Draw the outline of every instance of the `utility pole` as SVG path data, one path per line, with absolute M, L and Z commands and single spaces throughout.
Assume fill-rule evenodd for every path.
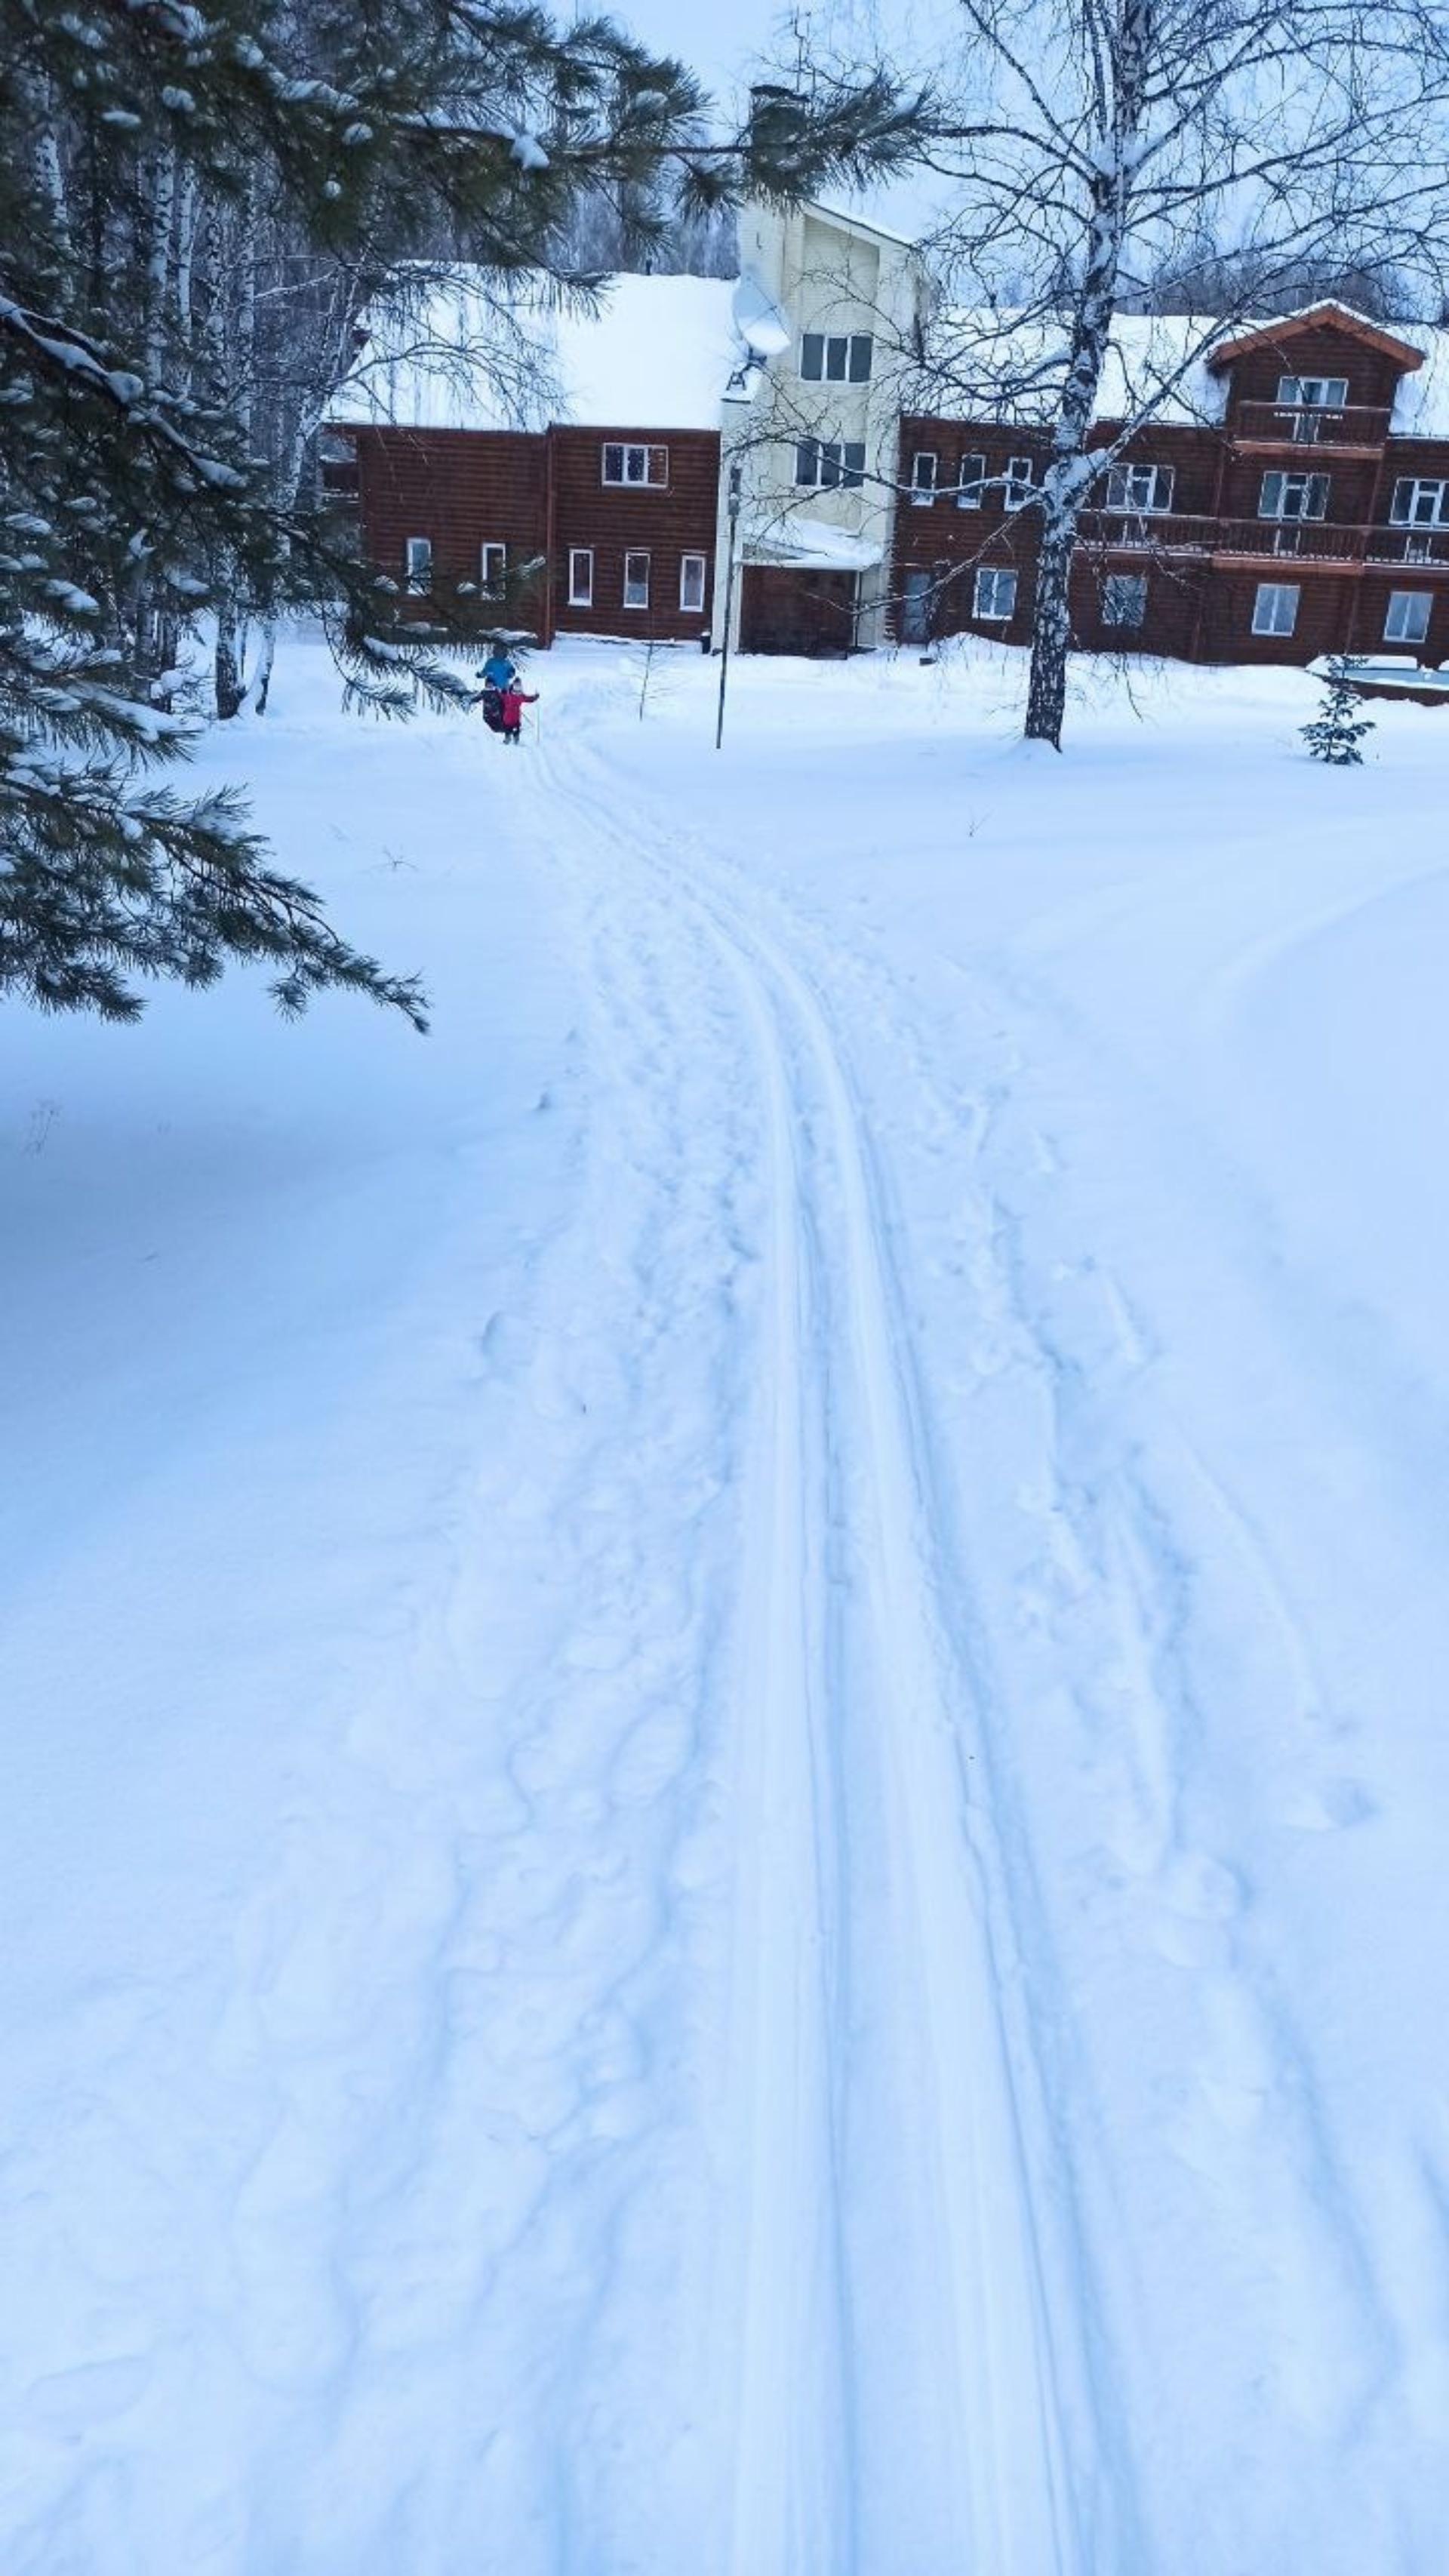
M 728 530 L 726 582 L 719 696 L 715 748 L 722 748 L 732 616 L 737 537 L 741 492 L 741 467 L 737 461 L 729 466 L 727 500 Z

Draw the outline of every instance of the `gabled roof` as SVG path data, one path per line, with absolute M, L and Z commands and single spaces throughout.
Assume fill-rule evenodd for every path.
M 1308 331 L 1330 327 L 1390 358 L 1405 373 L 1419 369 L 1425 360 L 1423 351 L 1335 299 L 1325 299 L 1295 313 L 1225 339 L 1207 358 L 1206 364 L 1216 371 L 1257 350 L 1274 348 Z
M 587 310 L 557 303 L 543 275 L 502 284 L 487 272 L 460 264 L 448 273 L 425 276 L 413 307 L 363 316 L 365 342 L 328 415 L 339 425 L 425 429 L 540 430 L 550 423 L 652 430 L 718 429 L 722 394 L 742 347 L 732 313 L 733 282 L 671 275 L 614 277 Z

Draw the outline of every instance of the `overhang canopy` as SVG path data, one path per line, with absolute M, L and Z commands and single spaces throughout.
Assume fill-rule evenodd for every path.
M 873 568 L 883 562 L 882 542 L 860 537 L 823 520 L 802 515 L 775 517 L 746 531 L 743 549 L 745 562 L 806 570 L 855 572 Z

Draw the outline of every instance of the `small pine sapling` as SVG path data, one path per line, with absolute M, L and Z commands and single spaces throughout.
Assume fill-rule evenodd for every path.
M 1364 712 L 1364 702 L 1353 686 L 1353 674 L 1363 666 L 1361 660 L 1342 655 L 1330 657 L 1326 669 L 1328 685 L 1318 713 L 1312 722 L 1300 729 L 1311 757 L 1336 765 L 1359 765 L 1364 759 L 1359 742 L 1374 729 L 1374 719 Z

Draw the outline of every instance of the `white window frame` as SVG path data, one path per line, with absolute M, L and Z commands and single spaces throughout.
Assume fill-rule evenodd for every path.
M 708 557 L 703 553 L 683 553 L 680 560 L 679 606 L 682 613 L 702 615 L 705 611 L 708 576 Z M 692 599 L 689 595 L 691 567 L 697 572 L 697 597 Z
M 667 446 L 640 441 L 605 441 L 601 453 L 601 482 L 611 489 L 656 490 L 667 489 L 669 482 L 669 451 Z M 611 460 L 617 460 L 616 470 L 611 470 Z
M 1387 603 L 1382 640 L 1389 643 L 1420 644 L 1427 640 L 1432 612 L 1433 593 L 1426 591 L 1391 591 Z M 1410 612 L 1420 612 L 1417 624 L 1410 624 Z
M 1277 399 L 1279 406 L 1308 409 L 1342 410 L 1348 406 L 1348 379 L 1317 376 L 1286 375 L 1280 378 Z
M 975 574 L 973 589 L 973 617 L 980 622 L 1009 623 L 1015 615 L 1018 579 L 1015 567 L 978 567 Z M 1005 605 L 996 604 L 1005 585 Z
M 595 560 L 594 549 L 574 547 L 569 550 L 568 606 L 578 608 L 592 608 L 594 604 L 594 580 Z M 581 579 L 580 566 L 585 567 Z
M 1104 627 L 1117 631 L 1136 632 L 1145 627 L 1148 596 L 1148 579 L 1145 573 L 1117 572 L 1104 575 L 1102 593 L 1102 622 Z M 1120 600 L 1121 592 L 1130 587 L 1138 603 L 1138 614 L 1126 617 L 1110 613 L 1109 603 L 1114 604 L 1114 592 Z
M 911 477 L 911 498 L 914 506 L 930 506 L 937 499 L 939 455 L 937 451 L 916 451 L 912 456 Z
M 651 560 L 649 552 L 643 549 L 627 549 L 623 558 L 623 577 L 622 606 L 627 610 L 646 611 L 650 602 Z M 634 568 L 643 565 L 642 579 Z
M 1395 483 L 1391 501 L 1390 524 L 1407 527 L 1437 527 L 1449 522 L 1449 480 L 1420 477 L 1399 477 Z M 1420 507 L 1423 496 L 1431 496 L 1427 512 Z
M 1331 478 L 1327 474 L 1304 469 L 1274 470 L 1265 472 L 1260 489 L 1258 518 L 1282 524 L 1315 523 L 1327 517 Z M 1302 486 L 1301 505 L 1289 506 L 1289 486 Z M 1316 498 L 1319 507 L 1310 506 Z
M 431 537 L 422 535 L 410 535 L 404 541 L 404 571 L 406 593 L 411 596 L 426 596 L 431 593 L 433 572 L 433 543 Z
M 1158 514 L 1172 511 L 1175 486 L 1175 468 L 1143 462 L 1122 461 L 1109 468 L 1105 506 L 1112 511 L 1139 514 Z
M 987 479 L 987 460 L 984 454 L 974 453 L 960 456 L 954 505 L 959 509 L 980 510 L 983 505 L 983 486 Z
M 1297 584 L 1260 583 L 1256 588 L 1251 629 L 1254 635 L 1289 639 L 1295 632 L 1302 589 Z M 1286 602 L 1286 622 L 1281 604 Z
M 1012 456 L 1007 460 L 1003 506 L 1009 513 L 1028 506 L 1033 494 L 1034 460 L 1029 456 Z
M 802 381 L 859 384 L 870 382 L 873 363 L 873 335 L 866 333 L 838 333 L 804 332 L 801 337 L 800 372 Z
M 497 600 L 505 596 L 507 584 L 507 544 L 499 541 L 485 541 L 480 546 L 480 592 L 485 599 Z M 490 567 L 490 558 L 496 559 L 496 571 Z
M 795 483 L 797 488 L 820 489 L 863 489 L 865 472 L 865 443 L 860 441 L 827 440 L 808 436 L 795 442 Z

